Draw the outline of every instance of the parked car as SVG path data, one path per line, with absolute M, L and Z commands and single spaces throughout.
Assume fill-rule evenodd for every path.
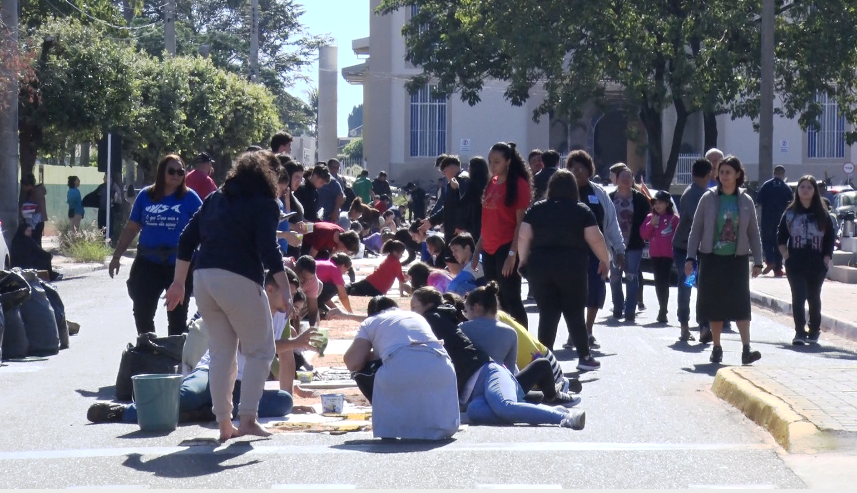
M 11 262 L 9 250 L 6 243 L 2 233 L 2 221 L 0 221 L 0 260 L 2 260 L 2 268 L 8 270 L 11 266 Z
M 849 211 L 857 214 L 857 191 L 843 191 L 835 195 L 832 206 L 838 219 L 842 220 Z

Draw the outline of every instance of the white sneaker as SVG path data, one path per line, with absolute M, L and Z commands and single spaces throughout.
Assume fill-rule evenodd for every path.
M 584 429 L 585 425 L 585 411 L 571 410 L 561 422 L 559 427 L 571 428 L 575 430 L 580 430 Z

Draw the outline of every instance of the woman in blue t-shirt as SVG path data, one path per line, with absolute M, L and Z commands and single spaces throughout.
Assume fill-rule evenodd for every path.
M 68 217 L 73 231 L 78 231 L 80 228 L 80 224 L 85 214 L 84 208 L 82 202 L 81 194 L 79 190 L 80 181 L 78 177 L 73 175 L 68 177 L 68 187 L 69 189 L 67 195 L 68 213 Z
M 131 267 L 127 284 L 129 294 L 133 302 L 134 317 L 138 333 L 155 332 L 154 318 L 160 296 L 172 283 L 179 239 L 184 228 L 203 203 L 198 195 L 186 186 L 184 164 L 178 155 L 170 154 L 162 159 L 158 165 L 155 184 L 144 188 L 135 199 L 129 219 L 122 233 L 109 266 L 109 274 L 112 278 L 119 270 L 121 257 L 136 236 L 140 234 L 136 257 Z M 171 336 L 186 332 L 187 316 L 187 300 L 176 309 L 168 312 L 168 331 Z M 188 299 L 192 290 L 189 285 L 185 292 Z

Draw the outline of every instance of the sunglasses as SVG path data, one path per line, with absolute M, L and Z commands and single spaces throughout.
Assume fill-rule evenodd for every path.
M 184 176 L 186 171 L 182 168 L 167 168 L 167 173 L 172 176 L 176 175 L 180 176 Z

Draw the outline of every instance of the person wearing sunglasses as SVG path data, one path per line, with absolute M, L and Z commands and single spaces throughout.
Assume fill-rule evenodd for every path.
M 112 279 L 120 269 L 120 259 L 136 236 L 140 234 L 136 258 L 131 267 L 127 284 L 129 295 L 132 299 L 135 322 L 138 334 L 156 332 L 154 320 L 159 298 L 172 284 L 180 234 L 203 202 L 195 191 L 187 187 L 184 164 L 178 155 L 168 154 L 158 164 L 155 184 L 144 188 L 136 197 L 127 223 L 120 237 L 109 267 L 109 274 Z M 168 335 L 177 335 L 186 331 L 187 319 L 187 300 L 192 290 L 188 285 L 185 302 L 175 310 L 168 312 Z

